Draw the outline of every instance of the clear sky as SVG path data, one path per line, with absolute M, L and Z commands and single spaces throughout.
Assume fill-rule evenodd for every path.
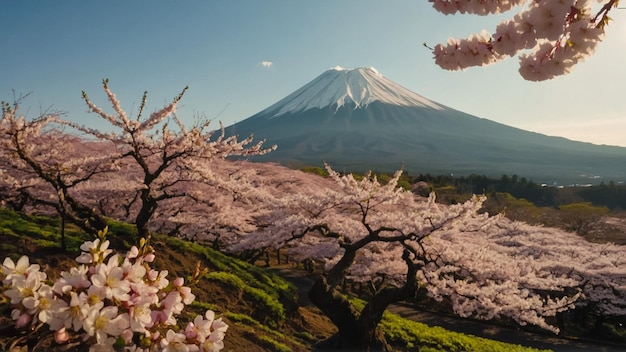
M 65 111 L 67 118 L 94 127 L 106 126 L 93 114 L 88 114 L 80 93 L 84 89 L 99 106 L 109 108 L 100 84 L 103 78 L 109 78 L 111 87 L 129 112 L 137 110 L 143 91 L 149 91 L 148 113 L 165 105 L 187 85 L 189 89 L 179 106 L 179 116 L 191 124 L 194 117 L 205 116 L 228 125 L 246 118 L 274 103 L 334 66 L 353 67 L 372 66 L 389 79 L 425 97 L 461 111 L 523 129 L 594 143 L 626 146 L 626 42 L 626 10 L 614 10 L 606 38 L 595 55 L 576 67 L 570 75 L 540 83 L 525 82 L 517 73 L 517 57 L 486 67 L 457 72 L 444 71 L 434 64 L 431 52 L 422 46 L 423 42 L 433 45 L 450 37 L 465 37 L 484 28 L 492 31 L 502 17 L 481 17 L 469 15 L 445 16 L 436 12 L 426 0 L 198 0 L 178 1 L 168 0 L 48 1 L 1 0 L 0 8 L 0 100 L 11 101 L 14 93 L 33 93 L 22 105 L 22 112 L 31 118 L 48 108 Z

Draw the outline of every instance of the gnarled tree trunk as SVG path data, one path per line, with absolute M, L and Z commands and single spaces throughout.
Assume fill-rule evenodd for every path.
M 369 318 L 361 322 L 359 313 L 346 297 L 328 284 L 326 278 L 322 276 L 316 280 L 314 285 L 309 292 L 309 297 L 313 303 L 325 313 L 339 330 L 337 334 L 319 344 L 317 348 L 330 350 L 373 351 L 389 351 L 389 347 L 386 342 L 384 336 L 377 326 L 380 319 L 375 322 Z M 382 310 L 386 310 L 386 305 Z
M 403 258 L 407 263 L 408 267 L 405 285 L 398 287 L 389 286 L 375 293 L 367 302 L 362 311 L 358 312 L 348 299 L 337 289 L 345 275 L 347 270 L 355 258 L 358 247 L 345 247 L 344 255 L 339 261 L 326 275 L 318 278 L 309 292 L 309 299 L 327 315 L 339 330 L 337 334 L 319 345 L 319 349 L 371 351 L 390 351 L 391 349 L 386 340 L 384 334 L 378 327 L 384 312 L 390 304 L 413 297 L 416 293 L 418 285 L 416 275 L 419 265 L 414 265 L 410 262 L 408 252 L 403 253 Z

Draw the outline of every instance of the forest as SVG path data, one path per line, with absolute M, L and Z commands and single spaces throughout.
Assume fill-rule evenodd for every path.
M 484 194 L 507 193 L 516 198 L 525 199 L 538 206 L 556 207 L 575 202 L 590 202 L 595 206 L 603 206 L 616 211 L 625 209 L 626 203 L 624 195 L 626 191 L 626 185 L 612 181 L 605 182 L 603 181 L 598 184 L 581 185 L 557 186 L 536 183 L 523 177 L 503 175 L 498 179 L 488 177 L 484 175 L 473 175 L 456 177 L 439 175 L 435 176 L 428 174 L 421 174 L 414 177 L 405 176 L 411 184 L 422 181 L 436 188 L 453 187 L 455 194 Z

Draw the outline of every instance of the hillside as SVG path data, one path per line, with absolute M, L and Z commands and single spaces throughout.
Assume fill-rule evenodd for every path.
M 215 310 L 229 325 L 225 340 L 225 351 L 313 351 L 315 343 L 329 336 L 335 331 L 333 325 L 314 307 L 299 303 L 297 287 L 269 270 L 251 265 L 197 244 L 157 235 L 153 242 L 157 255 L 155 267 L 168 269 L 172 276 L 189 276 L 198 260 L 210 271 L 200 283 L 192 288 L 197 297 L 185 319 L 192 319 L 194 315 L 207 309 Z M 16 259 L 23 254 L 28 255 L 32 262 L 40 263 L 43 269 L 55 277 L 63 269 L 72 266 L 80 244 L 88 237 L 72 227 L 67 230 L 69 253 L 59 253 L 58 220 L 45 217 L 28 216 L 0 208 L 0 256 Z M 409 346 L 430 346 L 431 350 L 470 351 L 480 351 L 487 346 L 493 351 L 533 351 L 522 347 L 446 331 L 440 328 L 429 328 L 423 324 L 411 322 L 389 314 L 384 321 L 389 331 L 389 339 L 399 351 L 415 350 Z M 68 348 L 56 346 L 51 336 L 43 330 L 30 335 L 13 329 L 10 321 L 7 301 L 3 301 L 1 306 L 2 318 L 0 322 L 0 348 L 7 351 L 13 343 L 17 346 L 29 346 L 27 350 L 64 351 L 82 351 L 86 348 Z M 112 223 L 110 227 L 110 238 L 115 248 L 128 248 L 133 238 L 133 227 L 120 223 Z
M 223 317 L 229 324 L 225 351 L 287 350 L 296 351 L 307 351 L 315 341 L 328 336 L 334 331 L 331 323 L 312 307 L 299 307 L 297 303 L 297 291 L 295 287 L 280 277 L 268 271 L 245 263 L 199 245 L 166 237 L 156 236 L 152 242 L 157 254 L 154 267 L 168 270 L 171 277 L 189 277 L 198 261 L 210 270 L 205 280 L 201 280 L 198 285 L 192 288 L 197 300 L 191 305 L 193 315 L 210 308 Z M 70 231 L 70 253 L 59 253 L 57 236 L 58 222 L 44 217 L 22 216 L 0 208 L 0 256 L 16 258 L 23 253 L 58 275 L 60 269 L 71 267 L 78 252 L 78 245 L 86 236 L 75 230 Z M 116 248 L 128 248 L 133 231 L 130 226 L 118 223 L 110 226 L 110 238 Z M 15 332 L 7 328 L 8 321 L 5 316 L 3 323 L 3 336 L 9 336 Z

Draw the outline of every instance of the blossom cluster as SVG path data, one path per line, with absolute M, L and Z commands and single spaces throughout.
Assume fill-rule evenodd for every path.
M 184 307 L 194 301 L 195 296 L 181 277 L 169 282 L 167 270 L 158 271 L 148 266 L 155 258 L 154 252 L 133 246 L 123 257 L 109 249 L 109 242 L 103 235 L 93 241 L 88 241 L 81 245 L 82 254 L 75 259 L 79 265 L 62 272 L 56 281 L 50 282 L 38 264 L 30 264 L 28 256 L 23 256 L 16 262 L 7 257 L 2 265 L 4 295 L 9 299 L 13 308 L 11 315 L 18 329 L 39 324 L 47 324 L 58 344 L 64 344 L 71 340 L 77 340 L 90 345 L 90 351 L 107 351 L 120 350 L 136 352 L 141 351 L 220 351 L 223 347 L 223 339 L 228 326 L 221 318 L 215 318 L 215 313 L 209 309 L 204 315 L 199 315 L 183 329 L 178 328 L 176 316 L 183 312 Z
M 471 13 L 481 15 L 500 13 L 509 10 L 514 6 L 523 5 L 522 9 L 510 19 L 500 22 L 493 35 L 484 30 L 479 34 L 475 34 L 466 39 L 449 39 L 446 44 L 439 44 L 432 48 L 436 64 L 445 69 L 452 70 L 464 69 L 473 66 L 481 66 L 490 64 L 525 51 L 519 55 L 520 67 L 519 71 L 523 78 L 533 81 L 545 80 L 569 73 L 575 65 L 594 53 L 597 44 L 603 39 L 605 25 L 608 21 L 608 13 L 616 1 L 597 1 L 605 4 L 598 11 L 594 11 L 596 6 L 592 0 L 535 0 L 531 1 L 515 0 L 472 0 L 468 1 L 448 0 L 429 0 L 435 9 L 445 14 L 460 13 Z

